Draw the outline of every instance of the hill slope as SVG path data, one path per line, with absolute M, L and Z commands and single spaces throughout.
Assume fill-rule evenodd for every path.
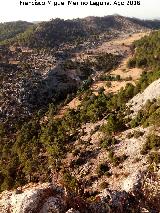
M 5 40 L 10 39 L 21 33 L 22 33 L 28 29 L 29 27 L 33 26 L 33 24 L 28 22 L 22 21 L 15 21 L 17 22 L 12 22 L 0 23 L 0 43 L 1 43 Z
M 71 42 L 71 43 L 80 42 L 90 38 L 94 39 L 95 36 L 100 37 L 103 33 L 108 38 L 121 32 L 127 33 L 131 33 L 146 29 L 156 29 L 160 28 L 160 21 L 146 21 L 119 16 L 107 16 L 103 17 L 89 17 L 82 19 L 64 20 L 58 19 L 54 19 L 48 22 L 43 22 L 36 25 L 34 27 L 32 30 L 30 29 L 18 36 L 19 37 L 12 42 L 17 41 L 19 44 L 31 47 L 39 48 L 46 47 L 56 47 L 62 43 Z
M 154 66 L 149 63 L 139 67 L 146 69 L 141 76 L 137 75 L 132 81 L 123 78 L 129 70 L 126 66 L 131 64 L 125 62 L 125 71 L 123 66 L 116 69 L 119 56 L 108 53 L 90 53 L 86 61 L 81 57 L 78 62 L 79 51 L 66 60 L 60 60 L 55 65 L 56 77 L 53 69 L 43 74 L 43 68 L 36 71 L 35 66 L 36 60 L 40 56 L 38 63 L 45 57 L 50 58 L 45 61 L 49 65 L 54 53 L 42 50 L 35 52 L 31 49 L 18 48 L 14 51 L 3 49 L 2 54 L 3 64 L 2 68 L 3 80 L 8 84 L 3 83 L 4 90 L 3 95 L 4 100 L 9 96 L 8 101 L 13 100 L 9 109 L 13 109 L 15 99 L 13 94 L 7 87 L 13 84 L 16 94 L 20 92 L 24 97 L 23 102 L 33 93 L 31 100 L 42 109 L 40 103 L 44 97 L 46 112 L 37 111 L 21 123 L 16 121 L 20 113 L 15 106 L 15 113 L 17 117 L 14 121 L 10 120 L 11 128 L 7 126 L 9 119 L 4 120 L 0 128 L 0 151 L 0 179 L 1 191 L 21 187 L 15 192 L 6 191 L 1 194 L 0 211 L 9 211 L 18 208 L 20 212 L 32 211 L 39 212 L 47 211 L 51 208 L 58 212 L 65 212 L 72 208 L 81 212 L 101 213 L 112 212 L 160 212 L 159 174 L 160 154 L 160 111 L 159 94 L 157 90 L 156 100 L 151 101 L 139 112 L 135 120 L 129 117 L 133 110 L 127 104 L 138 92 L 140 97 L 145 94 L 145 100 L 151 97 L 145 91 L 154 91 L 156 85 L 158 90 L 160 76 L 158 59 L 153 61 L 155 48 L 159 51 L 159 34 L 154 33 L 136 42 L 134 50 L 125 43 L 119 46 L 114 45 L 119 42 L 112 43 L 117 49 L 121 48 L 127 50 L 126 55 L 135 59 L 134 67 L 140 65 L 136 62 L 143 56 L 143 52 L 149 56 L 148 60 L 153 62 Z M 58 89 L 71 79 L 77 84 L 81 77 L 84 81 L 78 88 L 76 99 L 79 103 L 76 109 L 68 109 L 61 118 L 56 118 L 57 112 L 52 99 L 48 107 L 47 98 L 58 94 L 52 88 Z M 115 89 L 115 93 L 106 92 L 102 86 L 95 92 L 92 87 L 94 83 L 99 81 L 99 76 L 108 88 L 114 86 L 113 81 L 120 84 L 125 81 L 124 88 Z M 27 64 L 20 64 L 16 61 L 17 65 L 11 65 L 8 61 L 15 64 L 14 55 L 23 61 L 27 60 Z M 43 184 L 23 186 L 31 182 L 35 183 L 42 182 L 49 182 L 53 184 Z M 123 76 L 113 75 L 120 70 Z M 20 199 L 20 206 L 15 203 Z M 18 85 L 22 82 L 25 88 Z M 109 50 L 114 47 L 107 46 Z M 53 79 L 58 81 L 53 84 Z M 72 76 L 69 80 L 66 76 Z M 87 53 L 82 51 L 83 56 Z M 42 88 L 46 89 L 43 94 Z M 95 19 L 91 17 L 88 21 Z M 34 206 L 27 203 L 34 203 Z M 64 95 L 63 90 L 60 95 Z M 7 106 L 3 112 L 7 111 Z M 3 54 L 8 56 L 6 59 Z M 145 49 L 148 44 L 149 48 Z

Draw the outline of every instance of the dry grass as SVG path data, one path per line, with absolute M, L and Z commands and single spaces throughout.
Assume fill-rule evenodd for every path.
M 108 42 L 104 42 L 100 47 L 93 49 L 89 50 L 94 52 L 93 56 L 101 52 L 106 53 L 104 52 L 116 54 L 121 54 L 125 56 L 118 68 L 110 72 L 111 74 L 116 75 L 120 75 L 122 80 L 123 81 L 113 81 L 111 86 L 109 89 L 106 85 L 107 81 L 100 81 L 93 83 L 92 87 L 90 88 L 94 91 L 92 92 L 97 95 L 98 93 L 99 88 L 104 87 L 105 91 L 105 94 L 112 92 L 114 93 L 118 92 L 121 88 L 126 86 L 127 83 L 130 83 L 135 84 L 135 81 L 139 79 L 142 72 L 142 69 L 135 68 L 131 69 L 127 69 L 127 62 L 131 56 L 132 52 L 131 53 L 130 45 L 135 41 L 139 39 L 148 34 L 150 33 L 149 32 L 145 32 L 141 33 L 137 33 L 130 36 L 131 35 L 126 35 L 126 36 L 121 38 L 121 37 Z M 81 102 L 76 98 L 74 98 L 70 103 L 65 106 L 61 108 L 58 114 L 55 118 L 61 118 L 65 114 L 68 109 L 76 109 Z M 76 57 L 82 60 L 82 59 L 86 59 L 89 55 L 82 53 L 77 53 Z M 126 81 L 125 79 L 129 77 L 133 78 L 132 79 L 131 81 Z
M 61 108 L 58 114 L 58 115 L 55 116 L 55 118 L 62 118 L 65 113 L 66 113 L 68 109 L 75 109 L 79 106 L 77 105 L 80 105 L 81 102 L 80 101 L 77 97 L 75 98 L 65 106 Z
M 120 75 L 121 77 L 121 79 L 125 79 L 129 77 L 131 77 L 133 81 L 135 81 L 139 79 L 141 74 L 142 74 L 142 72 L 143 70 L 139 68 L 134 68 L 130 69 L 127 67 L 127 63 L 130 57 L 130 56 L 126 58 L 121 62 L 121 63 L 117 69 L 112 71 L 111 74 L 116 75 Z
M 105 94 L 113 92 L 114 93 L 118 92 L 120 89 L 125 87 L 127 83 L 135 83 L 131 81 L 114 81 L 110 83 L 112 84 L 111 87 L 108 88 L 106 85 L 106 81 L 99 81 L 95 83 L 94 83 L 91 88 L 92 89 L 94 94 L 97 95 L 98 95 L 98 92 L 99 88 L 104 87 L 105 92 L 104 90 L 104 92 Z

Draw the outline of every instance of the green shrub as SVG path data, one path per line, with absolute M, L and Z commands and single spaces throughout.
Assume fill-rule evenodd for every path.
M 106 84 L 106 85 L 109 89 L 112 85 L 110 81 L 109 80 Z
M 155 164 L 159 164 L 160 162 L 160 153 L 156 152 L 152 152 L 154 153 L 150 153 L 147 159 L 150 164 L 155 163 Z
M 108 188 L 109 183 L 108 185 L 108 183 L 104 181 L 104 183 L 103 181 L 100 185 L 100 187 L 102 190 Z
M 119 164 L 124 162 L 128 157 L 127 155 L 123 154 L 123 155 L 119 157 L 115 156 L 114 152 L 111 150 L 110 150 L 108 154 L 108 157 L 110 161 L 114 166 L 118 166 Z
M 133 58 L 129 59 L 129 61 L 127 63 L 128 68 L 134 68 L 136 65 L 136 59 L 134 58 Z
M 138 138 L 142 136 L 143 136 L 144 132 L 138 131 L 134 131 L 133 134 L 134 138 Z
M 133 137 L 133 133 L 131 132 L 130 131 L 127 135 L 128 140 L 129 139 Z
M 110 115 L 107 120 L 107 123 L 101 126 L 101 131 L 107 134 L 110 134 L 115 133 L 122 130 L 122 128 L 123 130 L 125 126 L 124 125 L 123 120 L 118 118 L 118 116 L 112 115 Z
M 111 145 L 113 145 L 117 143 L 117 141 L 114 137 L 108 136 L 103 140 L 102 140 L 100 144 L 102 148 L 108 149 Z
M 104 87 L 100 87 L 98 90 L 98 94 L 102 94 L 105 90 Z
M 150 150 L 159 148 L 160 146 L 160 136 L 153 134 L 152 134 L 148 136 L 146 142 L 143 146 L 142 150 L 141 151 L 142 156 L 143 155 L 147 154 Z
M 80 157 L 78 159 L 74 160 L 71 161 L 70 166 L 72 168 L 77 168 L 82 165 L 85 164 L 86 160 L 84 158 Z
M 80 149 L 76 149 L 74 150 L 73 150 L 72 154 L 73 152 L 73 156 L 77 156 L 80 152 Z
M 108 156 L 109 159 L 114 166 L 117 166 L 119 162 L 119 159 L 115 156 L 113 151 L 111 150 L 110 149 Z
M 116 81 L 120 81 L 121 80 L 121 76 L 120 75 L 116 75 L 115 79 Z
M 108 163 L 103 163 L 99 165 L 97 169 L 97 172 L 98 176 L 101 176 L 106 174 L 107 176 L 110 169 L 108 165 L 106 164 Z
M 63 180 L 61 181 L 63 181 L 63 185 L 68 189 L 74 191 L 76 191 L 78 187 L 78 182 L 76 178 L 72 176 L 69 172 L 64 172 L 63 176 Z

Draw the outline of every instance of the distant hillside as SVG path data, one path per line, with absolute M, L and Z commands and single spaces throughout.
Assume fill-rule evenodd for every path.
M 148 38 L 147 36 L 140 40 L 136 42 L 135 41 L 136 52 L 135 56 L 129 61 L 129 66 L 132 67 L 136 67 L 134 66 L 141 67 L 148 67 L 154 69 L 152 68 L 159 69 L 160 67 L 160 31 L 155 31 L 157 32 L 153 32 Z
M 153 20 L 142 20 L 135 18 L 130 18 L 128 19 L 132 19 L 130 20 L 136 24 L 138 24 L 145 27 L 152 29 L 159 29 L 160 27 L 160 20 L 159 19 Z
M 13 43 L 15 42 L 21 45 L 37 48 L 55 47 L 63 43 L 69 42 L 71 43 L 76 42 L 80 42 L 92 37 L 98 36 L 98 38 L 101 34 L 112 35 L 121 32 L 127 33 L 131 33 L 147 29 L 156 29 L 160 28 L 160 21 L 147 21 L 135 19 L 119 16 L 106 16 L 104 17 L 87 17 L 83 19 L 64 20 L 60 19 L 54 19 L 50 21 L 46 22 L 42 22 L 34 25 L 33 29 L 27 29 L 24 33 L 20 34 L 17 38 L 12 41 Z
M 9 39 L 14 37 L 20 33 L 22 33 L 31 26 L 34 24 L 28 22 L 22 21 L 15 21 L 17 22 L 12 22 L 0 23 L 0 42 L 2 42 L 4 40 Z

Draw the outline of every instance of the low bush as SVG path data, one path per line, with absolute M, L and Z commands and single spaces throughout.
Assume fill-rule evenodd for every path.
M 100 189 L 102 189 L 102 190 L 107 188 L 109 184 L 108 183 L 104 181 L 104 183 L 103 181 L 100 185 Z
M 80 149 L 77 149 L 73 150 L 72 154 L 74 155 L 72 156 L 76 156 L 80 153 Z
M 99 165 L 97 169 L 97 172 L 98 176 L 101 176 L 106 174 L 107 176 L 110 169 L 108 165 L 106 164 L 108 163 L 103 163 Z
M 106 85 L 109 89 L 112 85 L 110 81 L 109 80 L 106 84 Z
M 144 135 L 144 132 L 138 131 L 134 131 L 133 134 L 134 138 L 138 138 Z
M 143 146 L 142 150 L 141 151 L 142 156 L 143 155 L 147 154 L 150 150 L 160 148 L 160 136 L 153 134 L 152 134 L 148 136 L 146 142 Z
M 108 157 L 110 161 L 114 166 L 118 166 L 119 164 L 124 162 L 128 157 L 126 154 L 121 155 L 123 156 L 117 156 L 119 157 L 115 156 L 115 155 L 113 151 L 111 150 L 110 149 L 108 156 Z
M 63 178 L 62 182 L 63 180 L 63 184 L 68 190 L 75 191 L 76 191 L 78 187 L 78 182 L 76 178 L 71 175 L 67 170 L 65 173 L 64 171 Z
M 101 141 L 100 145 L 102 148 L 109 149 L 110 146 L 116 144 L 117 142 L 117 140 L 113 137 L 109 136 L 107 137 L 103 140 Z
M 156 152 L 152 152 L 154 153 L 150 153 L 147 159 L 150 164 L 155 163 L 155 164 L 159 164 L 160 162 L 160 153 Z

